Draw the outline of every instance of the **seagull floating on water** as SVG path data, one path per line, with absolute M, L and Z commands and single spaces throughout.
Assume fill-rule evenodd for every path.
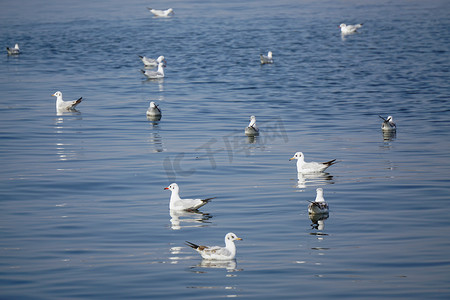
M 146 115 L 150 117 L 160 117 L 161 115 L 161 111 L 157 105 L 156 106 L 155 102 L 151 101 L 148 109 Z
M 181 210 L 194 211 L 206 204 L 211 200 L 217 197 L 215 197 L 203 199 L 181 199 L 179 195 L 179 187 L 176 183 L 172 183 L 167 187 L 163 189 L 165 190 L 169 190 L 172 192 L 169 206 L 170 210 Z
M 165 78 L 164 69 L 165 66 L 163 62 L 159 62 L 157 71 L 147 70 L 141 70 L 142 73 L 150 79 L 156 79 Z
M 248 136 L 258 136 L 259 134 L 259 130 L 256 125 L 256 118 L 255 116 L 251 116 L 250 118 L 250 122 L 248 126 L 248 127 L 245 128 L 245 134 Z
M 383 121 L 381 128 L 382 130 L 391 131 L 395 131 L 396 129 L 396 125 L 393 120 L 393 118 L 392 116 L 388 116 L 386 119 L 381 116 L 379 116 Z
M 363 24 L 362 23 L 360 24 L 352 25 L 340 24 L 341 33 L 344 34 L 349 34 L 356 33 L 358 28 L 361 28 Z
M 187 245 L 199 252 L 203 259 L 212 260 L 234 260 L 236 253 L 236 247 L 233 241 L 239 240 L 243 240 L 233 233 L 229 232 L 231 233 L 226 234 L 225 239 L 225 247 L 215 246 L 203 246 L 199 245 L 186 241 L 186 245 Z
M 160 56 L 156 59 L 148 58 L 144 56 L 139 56 L 139 57 L 142 61 L 144 63 L 145 67 L 156 67 L 160 64 L 158 63 L 164 62 L 164 66 L 166 63 L 165 58 L 164 56 Z
M 267 55 L 268 56 L 261 54 L 260 55 L 260 60 L 261 64 L 272 64 L 273 62 L 272 53 L 270 50 Z
M 7 47 L 6 48 L 8 55 L 16 55 L 20 54 L 19 44 L 18 46 L 17 42 L 13 48 Z
M 154 15 L 158 17 L 168 17 L 170 14 L 174 14 L 173 9 L 171 8 L 165 10 L 161 10 L 149 8 L 147 9 Z
M 327 203 L 325 201 L 323 195 L 323 189 L 321 188 L 317 188 L 316 191 L 317 193 L 316 198 L 314 202 L 310 201 L 308 208 L 308 213 L 311 214 L 326 214 L 329 212 L 329 208 Z
M 321 163 L 317 162 L 305 162 L 304 159 L 304 154 L 301 152 L 297 152 L 293 157 L 288 160 L 291 160 L 296 159 L 297 161 L 297 169 L 298 173 L 309 173 L 322 172 L 326 169 L 332 165 L 336 163 L 336 159 L 326 162 Z
M 78 100 L 70 101 L 63 101 L 62 96 L 62 94 L 59 90 L 52 95 L 53 96 L 57 97 L 56 106 L 56 108 L 57 112 L 72 111 L 76 111 L 75 108 L 78 104 L 82 102 L 82 98 L 81 96 Z

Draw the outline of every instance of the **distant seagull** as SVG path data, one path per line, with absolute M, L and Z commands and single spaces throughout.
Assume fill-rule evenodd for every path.
M 225 239 L 225 247 L 215 246 L 203 246 L 199 245 L 186 241 L 186 245 L 187 245 L 196 250 L 201 255 L 203 259 L 210 260 L 234 260 L 236 253 L 236 247 L 233 241 L 243 240 L 233 233 L 229 232 L 231 233 L 226 234 Z
M 156 67 L 158 66 L 160 62 L 164 62 L 164 66 L 166 63 L 165 58 L 164 56 L 160 56 L 156 59 L 148 58 L 144 56 L 139 56 L 139 57 L 142 61 L 144 63 L 145 67 Z
M 290 160 L 296 159 L 297 161 L 297 169 L 298 173 L 313 173 L 322 172 L 330 166 L 336 163 L 336 159 L 326 162 L 322 163 L 316 162 L 305 162 L 304 160 L 304 156 L 302 152 L 297 152 Z
M 215 197 L 203 199 L 181 199 L 179 195 L 179 187 L 176 183 L 172 183 L 167 187 L 163 189 L 165 190 L 169 190 L 172 192 L 169 206 L 170 210 L 181 210 L 194 211 L 206 204 L 212 199 L 216 198 Z
M 174 14 L 173 10 L 174 9 L 170 8 L 166 10 L 161 10 L 149 8 L 147 9 L 153 14 L 158 17 L 167 17 L 171 14 Z
M 76 111 L 75 108 L 78 104 L 82 102 L 82 98 L 81 96 L 78 100 L 70 101 L 63 101 L 62 96 L 62 94 L 59 90 L 52 95 L 53 96 L 57 97 L 56 106 L 56 108 L 57 112 L 72 111 Z
M 146 115 L 149 117 L 161 117 L 161 111 L 159 107 L 152 101 L 151 103 L 150 101 L 150 105 L 147 111 Z
M 273 52 L 269 51 L 267 56 L 262 54 L 260 54 L 260 60 L 261 64 L 272 64 L 274 62 L 272 57 L 272 53 Z
M 164 71 L 164 67 L 165 67 L 163 62 L 159 62 L 157 71 L 147 70 L 141 70 L 142 73 L 150 79 L 157 79 L 164 78 L 165 76 Z
M 8 55 L 16 55 L 20 54 L 19 44 L 18 46 L 17 42 L 13 48 L 7 47 L 6 48 Z
M 381 116 L 379 116 L 383 121 L 381 128 L 382 130 L 389 131 L 395 131 L 396 129 L 396 125 L 393 120 L 393 118 L 392 116 L 388 116 L 386 119 Z
M 360 24 L 352 25 L 340 24 L 341 33 L 345 35 L 345 34 L 349 34 L 356 33 L 358 28 L 361 28 L 363 24 L 362 23 Z
M 248 126 L 248 127 L 245 128 L 245 134 L 248 136 L 258 136 L 259 134 L 259 130 L 256 125 L 256 118 L 255 116 L 251 116 L 250 118 L 250 122 Z
M 310 201 L 308 208 L 308 213 L 311 214 L 326 214 L 329 212 L 329 208 L 327 203 L 325 201 L 323 195 L 323 189 L 321 188 L 317 188 L 316 191 L 317 193 L 316 198 L 314 202 Z

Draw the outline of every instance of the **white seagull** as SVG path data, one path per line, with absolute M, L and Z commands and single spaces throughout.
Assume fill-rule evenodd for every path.
M 163 62 L 159 62 L 157 71 L 147 70 L 141 70 L 142 73 L 150 79 L 157 79 L 164 78 L 165 76 L 164 71 L 164 67 L 165 67 Z
M 6 48 L 6 49 L 8 53 L 8 55 L 16 55 L 20 54 L 19 44 L 18 46 L 17 42 L 13 48 L 7 47 Z
M 57 97 L 56 104 L 56 108 L 57 112 L 72 111 L 76 111 L 75 108 L 78 104 L 82 102 L 82 98 L 81 96 L 78 100 L 70 101 L 63 101 L 62 96 L 62 94 L 59 90 L 52 95 L 53 96 Z
M 156 106 L 155 102 L 151 101 L 148 109 L 146 115 L 150 117 L 160 117 L 161 115 L 161 111 L 157 105 Z
M 261 54 L 260 55 L 260 60 L 261 64 L 272 64 L 273 62 L 272 53 L 270 50 L 267 55 L 268 56 Z
M 239 240 L 243 240 L 231 232 L 225 235 L 225 247 L 215 246 L 203 246 L 199 245 L 186 241 L 186 245 L 190 246 L 198 252 L 199 252 L 203 259 L 210 260 L 234 260 L 236 253 L 236 247 L 233 241 Z
M 139 56 L 139 57 L 142 61 L 144 63 L 145 67 L 156 67 L 158 66 L 160 62 L 164 62 L 165 65 L 166 63 L 165 58 L 164 56 L 160 56 L 156 59 L 148 58 L 144 56 Z
M 259 130 L 256 125 L 256 118 L 255 116 L 251 116 L 250 118 L 250 122 L 248 126 L 248 127 L 245 128 L 245 134 L 248 136 L 258 136 L 259 134 Z
M 194 211 L 206 204 L 212 199 L 216 198 L 215 197 L 203 199 L 181 199 L 179 195 L 179 187 L 176 183 L 172 183 L 167 187 L 163 189 L 165 190 L 169 190 L 172 192 L 169 206 L 170 210 L 179 210 Z
M 165 10 L 161 10 L 149 8 L 147 9 L 154 15 L 158 17 L 168 17 L 170 14 L 174 14 L 173 9 L 171 8 Z
M 383 121 L 381 128 L 382 130 L 391 131 L 395 131 L 396 129 L 396 125 L 393 120 L 393 118 L 392 116 L 388 116 L 386 119 L 381 116 L 379 116 Z
M 305 162 L 304 160 L 304 156 L 302 152 L 296 152 L 293 157 L 288 160 L 291 160 L 296 159 L 297 161 L 297 169 L 298 173 L 313 173 L 322 172 L 330 166 L 336 163 L 336 159 L 326 162 L 321 163 L 317 162 Z
M 341 33 L 344 34 L 349 34 L 356 33 L 358 28 L 361 28 L 363 24 L 362 23 L 360 24 L 352 25 L 340 24 Z
M 317 188 L 316 191 L 317 193 L 316 198 L 314 202 L 310 201 L 308 208 L 308 213 L 311 214 L 326 214 L 329 212 L 329 208 L 327 203 L 325 201 L 323 195 L 323 189 L 321 188 Z

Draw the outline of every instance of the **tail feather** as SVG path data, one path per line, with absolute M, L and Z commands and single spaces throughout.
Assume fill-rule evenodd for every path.
M 216 198 L 217 197 L 212 197 L 210 198 L 202 199 L 201 201 L 205 202 L 206 203 L 210 202 L 211 200 Z
M 197 245 L 188 241 L 184 241 L 187 243 L 185 243 L 186 245 L 192 247 L 190 248 L 196 249 L 200 246 L 198 245 Z
M 337 163 L 336 159 L 333 159 L 333 160 L 326 162 L 322 163 L 329 166 L 333 165 Z
M 139 58 L 142 59 L 143 59 L 143 56 L 138 55 Z

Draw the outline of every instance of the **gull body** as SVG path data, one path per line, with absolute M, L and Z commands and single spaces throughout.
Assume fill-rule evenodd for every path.
M 18 46 L 17 42 L 14 47 L 10 48 L 11 47 L 6 47 L 6 48 L 8 55 L 16 55 L 20 54 L 19 44 Z
M 141 70 L 141 71 L 144 75 L 150 79 L 158 79 L 163 78 L 165 77 L 164 70 L 164 64 L 165 63 L 161 62 L 158 64 L 158 68 L 157 71 L 147 70 Z
M 394 121 L 392 116 L 388 116 L 386 119 L 381 116 L 379 116 L 382 120 L 383 118 L 383 124 L 382 122 L 381 129 L 384 131 L 395 131 L 396 129 L 396 125 Z
M 300 173 L 311 173 L 322 172 L 330 166 L 336 163 L 336 159 L 329 161 L 321 163 L 317 162 L 305 162 L 304 159 L 304 155 L 302 152 L 298 152 L 294 154 L 294 156 L 289 160 L 293 160 L 296 159 L 297 161 L 297 171 Z
M 167 17 L 174 13 L 172 8 L 170 8 L 165 10 L 161 10 L 149 8 L 147 9 L 154 15 L 158 17 Z
M 256 118 L 255 116 L 251 116 L 250 118 L 250 122 L 248 126 L 248 127 L 245 128 L 245 134 L 248 136 L 258 136 L 259 134 L 259 130 L 256 125 Z
M 232 233 L 231 232 L 225 235 L 225 247 L 215 246 L 205 246 L 199 245 L 186 241 L 186 244 L 197 251 L 201 255 L 203 259 L 210 260 L 234 260 L 236 253 L 236 247 L 233 241 L 239 240 L 243 240 Z
M 340 24 L 341 33 L 344 34 L 349 34 L 356 33 L 358 28 L 361 28 L 363 24 L 362 23 L 360 24 L 352 25 Z
M 311 214 L 326 214 L 330 211 L 328 205 L 325 201 L 323 195 L 323 189 L 321 188 L 317 188 L 316 191 L 316 198 L 314 202 L 310 202 L 308 208 L 308 213 Z
M 155 103 L 156 102 L 151 101 L 148 109 L 146 115 L 150 117 L 159 117 L 163 114 L 161 114 L 161 110 L 159 108 Z
M 63 101 L 62 94 L 59 90 L 52 95 L 53 96 L 57 97 L 56 104 L 56 108 L 57 112 L 71 111 L 75 111 L 75 107 L 80 103 L 82 102 L 82 97 L 79 98 L 79 99 L 72 101 Z
M 139 56 L 139 57 L 142 61 L 144 63 L 145 67 L 156 67 L 160 64 L 158 63 L 164 62 L 165 65 L 166 63 L 165 58 L 164 56 L 160 56 L 156 59 L 148 58 L 144 56 Z
M 272 64 L 273 62 L 272 53 L 270 50 L 267 55 L 260 54 L 260 60 L 261 64 Z
M 170 210 L 179 210 L 194 211 L 206 204 L 212 199 L 216 198 L 215 197 L 203 199 L 181 199 L 179 195 L 179 187 L 176 183 L 172 183 L 167 187 L 163 189 L 168 190 L 172 192 L 169 205 Z

